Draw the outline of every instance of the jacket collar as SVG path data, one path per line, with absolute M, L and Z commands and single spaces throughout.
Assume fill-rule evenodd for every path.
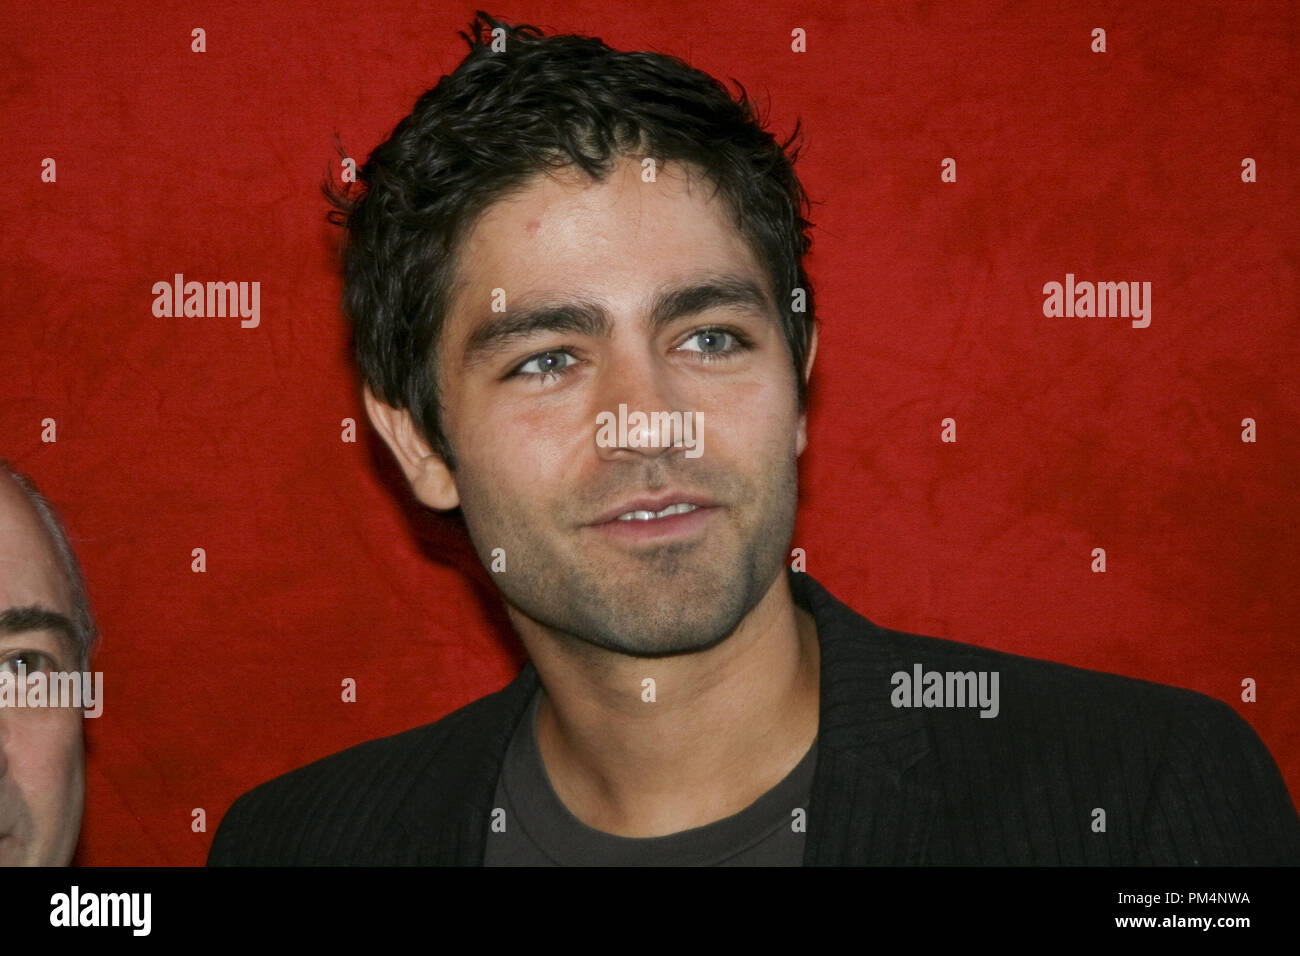
M 793 597 L 816 621 L 820 650 L 820 702 L 817 761 L 814 776 L 804 860 L 807 865 L 921 863 L 938 798 L 934 790 L 902 779 L 905 771 L 925 758 L 931 748 L 924 718 L 918 709 L 894 709 L 889 702 L 892 673 L 910 667 L 892 635 L 843 604 L 806 573 L 787 572 Z M 400 863 L 482 865 L 497 782 L 508 744 L 539 683 L 531 661 L 507 687 L 475 702 L 449 717 L 445 743 L 435 752 L 422 755 L 422 766 L 413 772 L 413 784 L 398 810 L 391 857 Z
M 498 778 L 511 737 L 540 683 L 534 666 L 530 660 L 504 689 L 474 702 L 443 720 L 457 722 L 447 729 L 445 744 L 434 753 L 427 754 L 410 790 L 397 811 L 396 846 L 390 850 L 393 860 L 406 864 L 478 866 L 483 863 Z
M 884 630 L 839 601 L 809 575 L 790 572 L 790 582 L 795 601 L 811 613 L 817 625 L 820 651 L 820 709 L 817 758 L 804 859 L 806 865 L 863 865 L 922 863 L 931 824 L 938 802 L 935 790 L 904 779 L 905 771 L 924 760 L 932 748 L 923 712 L 912 708 L 896 709 L 890 703 L 892 674 L 913 664 L 890 631 Z

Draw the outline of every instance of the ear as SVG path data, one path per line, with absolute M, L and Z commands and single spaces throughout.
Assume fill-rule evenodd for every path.
M 815 322 L 811 331 L 808 351 L 803 372 L 805 385 L 809 385 L 817 350 L 817 332 Z M 807 446 L 807 418 L 806 411 L 800 413 L 797 426 L 797 433 L 796 437 L 797 447 L 796 455 L 801 455 Z
M 393 454 L 419 500 L 426 505 L 437 510 L 451 510 L 459 505 L 459 497 L 452 474 L 441 457 L 433 452 L 415 424 L 409 410 L 392 407 L 376 397 L 366 386 L 363 391 L 365 407 L 371 422 Z

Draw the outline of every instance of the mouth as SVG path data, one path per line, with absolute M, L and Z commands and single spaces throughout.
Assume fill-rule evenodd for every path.
M 642 510 L 630 510 L 619 515 L 615 520 L 624 521 L 649 521 L 662 519 L 677 514 L 684 514 L 692 512 L 698 509 L 697 505 L 686 502 L 681 502 L 669 505 L 660 511 Z
M 718 507 L 718 503 L 705 495 L 684 489 L 670 489 L 658 495 L 642 495 L 625 499 L 606 510 L 590 522 L 590 526 L 599 526 L 613 521 L 634 522 L 649 522 L 666 520 L 679 515 Z
M 714 518 L 721 506 L 698 496 L 677 494 L 653 499 L 644 499 L 625 502 L 607 512 L 589 526 L 593 530 L 616 540 L 632 541 L 649 540 L 659 541 L 684 539 L 699 534 Z

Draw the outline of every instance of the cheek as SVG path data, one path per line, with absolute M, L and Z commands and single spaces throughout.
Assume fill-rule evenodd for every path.
M 84 762 L 84 751 L 82 731 L 84 720 L 79 710 L 72 708 L 42 710 L 24 737 L 24 747 L 32 756 L 32 762 L 51 791 L 65 790 L 81 780 Z
M 775 386 L 771 378 L 736 384 L 725 396 L 725 401 L 711 402 L 712 408 L 706 408 L 703 421 L 706 455 L 712 443 L 721 452 L 725 450 L 731 460 L 769 461 L 788 452 L 793 455 L 797 436 L 798 415 L 796 397 L 787 389 Z
M 482 562 L 490 566 L 493 548 L 532 547 L 532 529 L 554 516 L 556 500 L 564 500 L 566 486 L 571 486 L 571 477 L 566 469 L 573 467 L 573 446 L 554 433 L 554 425 L 519 419 L 475 432 L 472 443 L 458 450 L 457 485 L 461 500 L 461 508 L 472 543 Z
M 82 732 L 83 718 L 78 710 L 68 708 L 29 712 L 9 718 L 11 724 L 6 729 L 6 753 L 8 760 L 8 773 L 13 779 L 37 822 L 38 828 L 46 834 L 79 827 L 84 799 L 84 752 Z
M 471 488 L 488 490 L 501 500 L 523 500 L 544 497 L 546 486 L 566 481 L 578 472 L 576 467 L 583 453 L 595 454 L 595 415 L 586 416 L 570 405 L 538 399 L 535 403 L 505 405 L 490 417 L 479 417 L 476 427 L 466 430 L 464 447 L 458 450 L 458 464 L 462 466 L 466 482 Z

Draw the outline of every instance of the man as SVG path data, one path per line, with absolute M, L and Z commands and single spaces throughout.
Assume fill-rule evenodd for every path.
M 1183 691 L 878 628 L 786 564 L 796 511 L 796 461 L 806 445 L 805 392 L 816 354 L 803 193 L 786 152 L 716 81 L 666 56 L 613 52 L 598 41 L 509 27 L 479 15 L 465 62 L 424 96 L 360 172 L 365 194 L 340 202 L 349 231 L 345 291 L 370 418 L 426 506 L 459 510 L 531 659 L 515 682 L 432 725 L 354 748 L 284 776 L 239 799 L 221 824 L 211 864 L 335 864 L 1234 863 L 1296 860 L 1300 825 L 1275 765 L 1251 729 L 1223 704 Z
M 0 458 L 0 865 L 67 866 L 76 848 L 84 807 L 83 711 L 48 693 L 37 698 L 36 686 L 51 687 L 50 677 L 85 671 L 95 632 L 79 567 L 58 517 L 30 480 Z

